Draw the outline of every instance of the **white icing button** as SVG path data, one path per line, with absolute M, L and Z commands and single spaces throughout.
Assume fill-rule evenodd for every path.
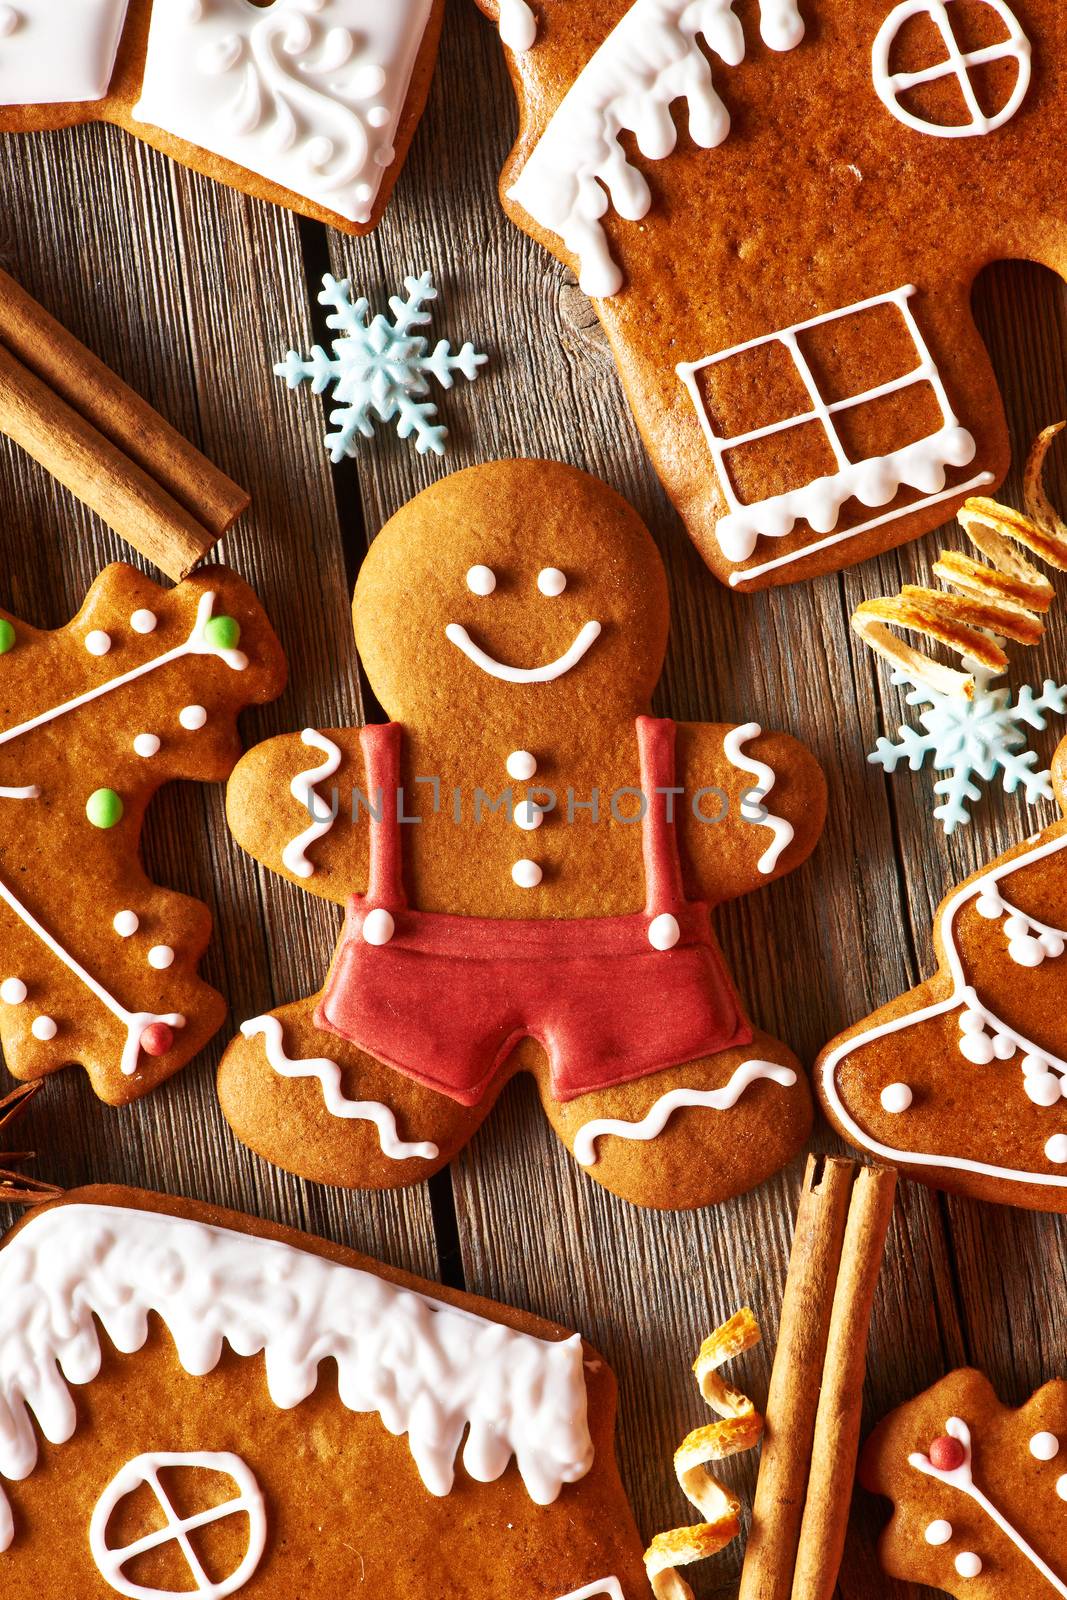
M 539 573 L 537 581 L 538 588 L 543 595 L 550 597 L 556 597 L 563 593 L 567 584 L 567 579 L 565 575 L 559 568 L 549 567 Z
M 506 769 L 508 776 L 517 781 L 529 781 L 537 773 L 537 762 L 534 756 L 526 751 L 520 750 L 511 753 L 507 758 Z
M 1024 1076 L 1023 1083 L 1024 1091 L 1034 1104 L 1045 1107 L 1053 1106 L 1059 1099 L 1061 1094 L 1061 1083 L 1059 1077 L 1048 1071 Z
M 130 625 L 136 633 L 144 635 L 152 633 L 157 625 L 157 617 L 153 612 L 147 609 L 139 609 L 130 617 Z
M 536 887 L 541 883 L 543 875 L 542 868 L 535 862 L 529 859 L 521 859 L 514 864 L 511 875 L 515 884 L 520 888 L 527 889 Z
M 373 946 L 384 946 L 390 942 L 395 932 L 395 923 L 391 914 L 383 908 L 375 908 L 368 913 L 362 925 L 362 936 L 365 942 Z
M 1057 1495 L 1063 1500 L 1067 1501 L 1067 1473 L 1058 1478 L 1055 1486 Z
M 1044 1148 L 1044 1152 L 1047 1159 L 1054 1164 L 1067 1164 L 1067 1134 L 1058 1134 L 1050 1137 Z
M 928 1544 L 938 1547 L 948 1543 L 952 1536 L 953 1531 L 951 1523 L 942 1519 L 930 1522 L 925 1531 L 925 1539 Z
M 493 570 L 486 566 L 479 564 L 471 567 L 466 574 L 467 585 L 471 592 L 482 597 L 490 595 L 495 589 L 497 580 Z
M 955 1559 L 955 1569 L 960 1576 L 966 1578 L 974 1578 L 980 1575 L 983 1569 L 983 1565 L 979 1556 L 973 1552 L 961 1552 Z
M 102 657 L 108 653 L 112 645 L 111 637 L 102 630 L 92 630 L 87 634 L 84 642 L 86 650 L 95 657 Z
M 201 705 L 190 705 L 183 708 L 179 714 L 179 721 L 182 727 L 189 731 L 197 731 L 205 726 L 207 719 L 207 710 Z
M 40 1015 L 32 1023 L 31 1030 L 35 1038 L 41 1041 L 48 1041 L 54 1038 L 58 1030 L 56 1022 L 50 1017 L 46 1015 Z
M 150 966 L 157 970 L 165 970 L 171 966 L 175 958 L 174 949 L 165 945 L 156 945 L 149 950 L 147 959 Z
M 14 1006 L 22 1004 L 27 998 L 27 987 L 23 981 L 15 977 L 11 977 L 4 980 L 0 987 L 0 998 L 5 1004 Z
M 886 1086 L 882 1091 L 880 1097 L 882 1106 L 885 1111 L 892 1114 L 901 1114 L 911 1107 L 913 1100 L 913 1094 L 911 1089 L 906 1083 L 896 1082 Z
M 1042 1431 L 1037 1433 L 1030 1439 L 1029 1444 L 1030 1453 L 1036 1460 L 1047 1462 L 1053 1460 L 1058 1453 L 1060 1447 L 1059 1440 L 1055 1434 L 1047 1431 Z
M 540 827 L 543 821 L 543 812 L 535 803 L 528 799 L 519 802 L 514 811 L 514 820 L 517 826 L 526 831 L 533 831 Z
M 133 742 L 133 748 L 138 757 L 147 758 L 155 756 L 159 751 L 161 742 L 157 735 L 143 733 L 136 736 Z
M 654 918 L 648 928 L 648 939 L 653 948 L 660 951 L 669 950 L 677 944 L 680 937 L 680 930 L 678 922 L 672 914 L 662 913 Z
M 137 932 L 139 927 L 139 918 L 136 913 L 131 910 L 122 910 L 117 913 L 113 920 L 113 926 L 116 933 L 123 938 L 128 938 Z

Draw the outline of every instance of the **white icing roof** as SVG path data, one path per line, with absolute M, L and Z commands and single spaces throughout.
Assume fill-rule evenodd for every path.
M 67 1442 L 76 1428 L 76 1411 L 67 1385 L 89 1383 L 101 1369 L 101 1352 L 94 1315 L 119 1351 L 132 1354 L 147 1342 L 149 1313 L 155 1312 L 168 1327 L 185 1371 L 201 1376 L 216 1368 L 225 1340 L 240 1357 L 264 1355 L 269 1396 L 279 1408 L 293 1408 L 315 1390 L 320 1362 L 336 1360 L 342 1404 L 356 1413 L 376 1413 L 391 1434 L 404 1434 L 425 1486 L 435 1496 L 449 1493 L 464 1433 L 463 1466 L 479 1482 L 500 1478 L 513 1456 L 531 1499 L 548 1505 L 566 1484 L 584 1477 L 592 1463 L 581 1340 L 543 1341 L 286 1244 L 166 1214 L 71 1202 L 36 1215 L 0 1252 L 0 1474 L 17 1481 L 30 1475 L 38 1459 L 30 1411 L 51 1443 Z

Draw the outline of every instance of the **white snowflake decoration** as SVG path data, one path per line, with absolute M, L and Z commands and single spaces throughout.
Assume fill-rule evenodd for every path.
M 1009 687 L 989 688 L 991 674 L 978 671 L 973 699 L 936 692 L 895 671 L 892 682 L 913 685 L 905 703 L 928 707 L 918 717 L 923 731 L 903 724 L 899 729 L 899 743 L 882 736 L 867 759 L 892 773 L 905 756 L 912 771 L 920 770 L 929 755 L 933 769 L 949 774 L 934 785 L 934 792 L 944 798 L 934 811 L 948 835 L 971 820 L 968 804 L 979 800 L 981 792 L 976 779 L 989 784 L 1000 771 L 1005 792 L 1013 794 L 1021 784 L 1028 803 L 1053 796 L 1049 770 L 1035 770 L 1040 756 L 1028 747 L 1026 728 L 1045 730 L 1050 714 L 1067 715 L 1067 687 L 1046 679 L 1040 694 L 1024 686 L 1013 705 Z
M 316 345 L 306 360 L 293 350 L 273 369 L 292 389 L 309 380 L 316 395 L 333 385 L 333 397 L 342 404 L 328 418 L 336 431 L 327 434 L 324 441 L 334 463 L 357 454 L 357 435 L 370 438 L 374 433 L 373 414 L 385 423 L 397 418 L 397 431 L 402 440 L 415 433 L 417 452 L 444 454 L 448 428 L 431 420 L 437 416 L 437 405 L 424 399 L 431 393 L 429 378 L 433 377 L 444 390 L 452 388 L 456 371 L 472 382 L 488 359 L 467 341 L 456 354 L 447 340 L 441 340 L 430 354 L 428 340 L 412 331 L 431 322 L 431 313 L 423 308 L 438 297 L 429 274 L 405 278 L 406 300 L 394 295 L 389 301 L 392 322 L 380 313 L 368 322 L 370 303 L 364 296 L 352 302 L 350 283 L 325 275 L 319 303 L 335 308 L 326 325 L 343 332 L 332 344 L 332 357 Z

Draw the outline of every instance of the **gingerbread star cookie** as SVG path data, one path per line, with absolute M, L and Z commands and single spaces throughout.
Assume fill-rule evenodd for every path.
M 500 184 L 504 206 L 516 223 L 576 271 L 605 328 L 650 455 L 710 570 L 741 593 L 830 571 L 912 539 L 945 521 L 968 495 L 1000 481 L 1010 460 L 1006 424 L 994 376 L 969 308 L 973 279 L 988 261 L 1025 254 L 1067 277 L 1067 221 L 1062 200 L 1061 131 L 1067 95 L 1067 51 L 1060 0 L 763 0 L 744 7 L 718 0 L 477 0 L 504 32 L 521 114 L 521 132 Z
M 62 7 L 53 0 L 4 0 L 0 5 L 0 130 L 18 132 L 103 120 L 115 122 L 174 158 L 220 181 L 356 234 L 378 223 L 427 100 L 443 15 L 442 0 L 271 0 L 82 0 Z
M 979 1198 L 1046 1211 L 1067 1211 L 1067 1044 L 1063 1024 L 1067 1002 L 1067 824 L 1060 822 L 1001 856 L 970 877 L 941 903 L 935 924 L 938 974 L 846 1031 L 821 1052 L 814 1078 L 826 1115 L 843 1136 L 880 1159 L 890 1161 L 921 1181 Z M 1057 749 L 1051 776 L 1061 808 L 1067 810 L 1067 743 Z
M 272 740 L 244 758 L 228 786 L 228 818 L 239 842 L 269 868 L 346 909 L 346 925 L 322 993 L 248 1021 L 219 1068 L 222 1108 L 240 1137 L 272 1161 L 323 1181 L 375 1187 L 413 1183 L 438 1169 L 469 1140 L 515 1072 L 533 1072 L 551 1125 L 585 1170 L 615 1192 L 646 1205 L 690 1208 L 747 1190 L 797 1153 L 811 1125 L 808 1086 L 790 1050 L 751 1024 L 711 927 L 711 907 L 773 881 L 808 856 L 821 830 L 826 795 L 819 767 L 798 743 L 757 725 L 679 723 L 649 713 L 669 625 L 664 568 L 649 533 L 629 506 L 597 480 L 553 462 L 506 461 L 461 472 L 416 497 L 374 540 L 355 587 L 356 644 L 388 723 Z
M 1050 1381 L 1017 1410 L 1002 1405 L 984 1374 L 961 1368 L 885 1418 L 866 1445 L 859 1474 L 865 1487 L 893 1501 L 893 1516 L 880 1544 L 881 1563 L 891 1576 L 947 1592 L 961 1600 L 1033 1600 L 1067 1594 L 1067 1543 L 1063 1535 L 1063 1502 L 1067 1497 L 1067 1382 Z
M 488 1594 L 546 1600 L 639 1600 L 647 1593 L 639 1539 L 614 1460 L 615 1383 L 605 1363 L 579 1336 L 514 1310 L 417 1280 L 318 1239 L 211 1207 L 114 1187 L 80 1190 L 36 1212 L 0 1245 L 0 1572 L 5 1600 L 33 1600 L 57 1592 L 84 1600 L 113 1594 L 148 1600 L 193 1593 L 208 1600 L 243 1594 L 263 1600 L 331 1600 L 353 1588 L 374 1596 Z
M 0 613 L 0 1040 L 9 1071 L 31 1081 L 73 1062 L 84 1066 L 100 1098 L 114 1105 L 132 1101 L 180 1069 L 218 1029 L 226 1009 L 222 998 L 197 978 L 197 965 L 210 937 L 211 918 L 205 905 L 150 883 L 139 861 L 139 843 L 145 810 L 160 785 L 178 778 L 211 782 L 225 779 L 241 751 L 235 721 L 241 708 L 277 697 L 286 680 L 282 651 L 257 600 L 240 578 L 222 568 L 205 568 L 173 590 L 162 589 L 130 567 L 115 564 L 97 578 L 75 620 L 53 633 Z

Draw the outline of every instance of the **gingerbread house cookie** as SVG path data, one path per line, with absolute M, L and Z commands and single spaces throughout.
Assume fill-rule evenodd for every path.
M 27 131 L 101 120 L 112 121 L 182 162 L 220 181 L 356 234 L 378 223 L 428 96 L 442 18 L 442 0 L 271 0 L 94 0 L 59 6 L 52 0 L 3 0 L 0 4 L 0 131 Z
M 879 1546 L 882 1565 L 891 1576 L 952 1594 L 959 1600 L 1040 1600 L 1046 1596 L 1067 1596 L 1067 1550 L 1063 1534 L 1063 1500 L 1067 1498 L 1067 1382 L 1050 1381 L 1017 1410 L 1002 1406 L 986 1376 L 972 1369 L 960 1369 L 890 1415 L 867 1441 L 859 1473 L 864 1487 L 893 1501 L 893 1516 Z
M 227 776 L 241 751 L 235 721 L 241 708 L 277 697 L 286 681 L 281 648 L 253 592 L 233 572 L 209 567 L 167 592 L 129 566 L 113 565 L 94 582 L 78 615 L 65 628 L 45 633 L 0 612 L 0 1041 L 8 1068 L 17 1078 L 34 1081 L 71 1063 L 83 1064 L 100 1099 L 121 1105 L 148 1092 L 185 1065 L 221 1025 L 226 1003 L 196 975 L 212 926 L 207 906 L 149 882 L 140 861 L 139 844 L 146 807 L 162 784 L 178 779 L 218 782 Z
M 969 878 L 942 902 L 935 925 L 938 974 L 851 1028 L 824 1049 L 814 1079 L 826 1114 L 843 1136 L 880 1159 L 894 1162 L 916 1179 L 985 1199 L 1048 1211 L 1067 1211 L 1067 1047 L 1063 1025 L 1067 995 L 1067 825 L 1061 821 L 1000 857 Z M 1051 775 L 1061 807 L 1067 810 L 1067 743 L 1058 748 Z
M 792 1053 L 750 1023 L 712 930 L 709 908 L 775 880 L 807 857 L 821 829 L 826 797 L 819 766 L 795 740 L 748 725 L 679 723 L 649 714 L 669 622 L 664 571 L 650 534 L 630 507 L 596 479 L 554 462 L 506 461 L 461 472 L 417 496 L 374 540 L 355 587 L 356 645 L 388 723 L 271 740 L 242 760 L 228 787 L 228 818 L 239 842 L 273 871 L 346 909 L 347 921 L 323 992 L 247 1022 L 220 1065 L 222 1109 L 241 1138 L 272 1161 L 321 1180 L 361 1186 L 405 1185 L 431 1175 L 470 1139 L 513 1074 L 532 1071 L 555 1132 L 593 1178 L 639 1203 L 667 1207 L 699 1206 L 741 1192 L 775 1171 L 802 1146 L 811 1124 L 807 1084 Z
M 142 1600 L 192 1593 L 211 1600 L 243 1593 L 258 1600 L 332 1600 L 351 1589 L 388 1600 L 442 1593 L 441 1574 L 459 1574 L 452 1594 L 528 1595 L 533 1600 L 637 1600 L 646 1593 L 640 1543 L 613 1461 L 615 1382 L 602 1360 L 579 1338 L 529 1316 L 427 1284 L 315 1239 L 214 1208 L 117 1188 L 79 1190 L 29 1216 L 0 1246 L 0 1572 L 5 1600 L 33 1600 L 58 1590 L 82 1600 L 116 1594 Z
M 501 180 L 505 207 L 518 224 L 576 270 L 596 305 L 649 451 L 698 548 L 719 579 L 744 591 L 837 569 L 915 537 L 945 520 L 973 491 L 1000 481 L 1010 460 L 1006 425 L 990 364 L 970 312 L 975 273 L 993 259 L 1026 255 L 1067 276 L 1067 225 L 1058 151 L 1067 95 L 1067 49 L 1059 0 L 763 0 L 742 10 L 730 0 L 567 0 L 477 0 L 504 27 L 522 118 L 520 138 Z

